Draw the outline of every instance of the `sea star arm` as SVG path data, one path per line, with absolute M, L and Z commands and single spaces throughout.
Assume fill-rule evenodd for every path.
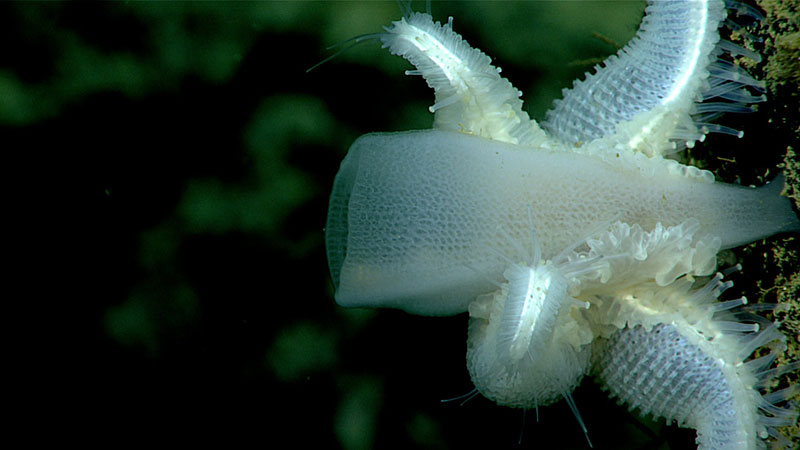
M 773 372 L 764 368 L 764 360 L 759 359 L 746 363 L 742 362 L 755 347 L 781 341 L 783 337 L 769 322 L 760 331 L 740 332 L 723 332 L 718 330 L 715 337 L 682 320 L 669 323 L 661 323 L 649 329 L 640 325 L 626 327 L 608 338 L 595 341 L 595 370 L 601 386 L 631 409 L 638 408 L 641 414 L 676 422 L 679 426 L 697 429 L 698 449 L 748 450 L 765 447 L 764 440 L 772 436 L 777 446 L 791 444 L 776 428 L 793 424 L 797 417 L 797 412 L 776 405 L 800 392 L 800 386 L 796 385 L 775 395 L 763 396 L 757 388 L 769 383 Z
M 492 65 L 491 58 L 479 50 L 470 46 L 458 33 L 454 32 L 452 18 L 444 25 L 433 21 L 429 14 L 411 12 L 385 29 L 379 38 L 392 54 L 401 56 L 413 64 L 417 69 L 405 73 L 423 76 L 435 93 L 435 104 L 428 109 L 434 113 L 434 128 L 465 133 L 509 143 L 527 146 L 542 146 L 548 141 L 543 131 L 522 108 L 521 92 L 500 75 L 501 69 Z
M 649 1 L 645 16 L 635 37 L 615 55 L 609 57 L 582 81 L 576 81 L 571 89 L 564 89 L 564 99 L 555 101 L 542 126 L 550 136 L 571 146 L 580 147 L 599 140 L 588 152 L 609 149 L 640 152 L 652 156 L 664 155 L 691 145 L 711 130 L 735 132 L 727 128 L 707 123 L 703 118 L 718 112 L 745 112 L 751 110 L 748 104 L 765 100 L 764 95 L 751 95 L 741 88 L 747 86 L 763 92 L 763 85 L 745 72 L 719 56 L 724 52 L 743 52 L 740 48 L 727 41 L 721 41 L 718 30 L 726 16 L 725 3 L 720 0 Z M 720 102 L 699 103 L 712 98 L 724 100 Z

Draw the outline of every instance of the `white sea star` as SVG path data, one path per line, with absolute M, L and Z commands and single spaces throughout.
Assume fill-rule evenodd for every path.
M 698 430 L 699 448 L 748 449 L 762 447 L 770 435 L 779 446 L 787 443 L 774 429 L 794 421 L 795 413 L 773 406 L 797 392 L 797 385 L 764 398 L 757 390 L 776 374 L 767 370 L 783 338 L 772 324 L 741 310 L 744 299 L 718 303 L 715 298 L 730 285 L 719 275 L 702 284 L 696 278 L 714 273 L 717 251 L 779 232 L 800 230 L 790 204 L 771 187 L 756 190 L 715 183 L 711 173 L 663 157 L 702 138 L 710 130 L 731 131 L 705 122 L 698 115 L 746 108 L 747 103 L 762 100 L 743 89 L 760 83 L 716 57 L 721 50 L 745 51 L 719 39 L 717 30 L 726 13 L 721 0 L 651 3 L 636 39 L 558 101 L 541 128 L 522 110 L 521 93 L 500 75 L 487 56 L 470 46 L 448 25 L 438 25 L 427 14 L 409 13 L 379 37 L 390 50 L 412 62 L 436 93 L 434 130 L 363 136 L 353 145 L 338 174 L 330 204 L 326 243 L 338 303 L 349 306 L 390 306 L 421 314 L 440 315 L 470 311 L 468 368 L 479 392 L 500 404 L 531 409 L 565 397 L 581 421 L 569 394 L 585 374 L 592 373 L 611 394 L 642 411 Z M 757 347 L 773 344 L 771 356 L 743 363 Z M 697 102 L 718 97 L 725 102 Z

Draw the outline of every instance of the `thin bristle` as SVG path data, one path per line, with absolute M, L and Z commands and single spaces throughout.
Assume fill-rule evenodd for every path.
M 321 61 L 308 68 L 305 72 L 308 73 L 320 66 L 332 60 L 341 54 L 361 43 L 373 39 L 378 40 L 383 33 L 371 33 L 353 37 L 339 43 L 331 45 L 326 49 L 331 50 L 338 47 L 342 47 L 333 54 L 325 58 Z

